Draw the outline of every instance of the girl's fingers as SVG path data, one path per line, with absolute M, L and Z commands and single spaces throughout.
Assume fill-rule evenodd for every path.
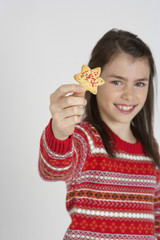
M 51 113 L 54 120 L 54 121 L 58 122 L 67 118 L 69 118 L 75 116 L 79 116 L 81 117 L 84 113 L 84 109 L 81 107 L 74 106 L 67 108 L 63 109 L 63 111 L 55 111 L 51 109 Z
M 74 116 L 80 116 L 81 117 L 84 113 L 84 109 L 80 107 L 72 106 L 74 107 L 66 108 L 64 110 L 62 116 L 64 118 L 68 118 Z
M 68 85 L 63 85 L 58 88 L 52 95 L 51 93 L 50 100 L 52 102 L 53 102 L 60 98 L 64 97 L 68 94 L 73 93 L 71 94 L 75 93 L 73 94 L 78 93 L 80 93 L 84 92 L 84 88 L 82 86 L 75 84 L 66 84 Z
M 84 88 L 79 85 L 73 84 L 69 84 L 59 87 L 50 97 L 50 110 L 52 117 L 52 129 L 54 134 L 57 139 L 63 140 L 73 133 L 75 126 L 75 124 L 79 123 L 81 120 L 82 115 L 84 114 L 84 110 L 81 106 L 85 106 L 87 102 L 86 101 L 84 97 Z
M 85 106 L 87 102 L 84 98 L 80 97 L 76 97 L 70 96 L 69 97 L 63 98 L 56 102 L 52 104 L 50 104 L 50 111 L 52 115 L 52 117 L 54 113 L 64 111 L 67 107 L 67 109 L 71 108 L 74 112 L 77 106 L 78 107 Z
M 71 117 L 64 119 L 66 120 L 60 121 L 58 122 L 56 128 L 54 132 L 55 122 L 53 125 L 53 133 L 55 134 L 56 131 L 56 135 L 59 135 L 59 137 L 58 136 L 55 138 L 62 140 L 61 138 L 62 137 L 62 136 L 66 138 L 73 133 L 75 126 L 75 124 L 79 123 L 81 121 L 81 117 L 79 116 L 71 116 Z M 58 132 L 57 130 L 58 128 Z M 60 138 L 60 134 L 61 136 Z
M 87 102 L 83 97 L 78 97 L 70 96 L 59 100 L 58 104 L 61 109 L 74 106 L 85 106 Z
M 66 128 L 68 126 L 74 126 L 74 125 L 79 123 L 81 120 L 81 116 L 75 115 L 76 116 L 72 116 L 70 117 L 65 119 Z

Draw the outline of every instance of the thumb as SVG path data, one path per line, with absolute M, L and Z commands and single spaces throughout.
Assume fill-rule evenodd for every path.
M 85 95 L 85 91 L 83 87 L 81 86 L 80 90 L 73 93 L 73 96 L 78 97 L 84 97 Z

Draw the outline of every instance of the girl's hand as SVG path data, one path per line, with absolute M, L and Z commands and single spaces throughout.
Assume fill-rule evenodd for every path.
M 50 110 L 52 117 L 52 130 L 55 137 L 56 138 L 60 140 L 64 140 L 68 138 L 74 131 L 75 127 L 75 125 L 81 121 L 81 117 L 84 113 L 84 109 L 83 106 L 85 106 L 87 102 L 86 101 L 84 97 L 84 89 L 82 86 L 74 84 L 66 84 L 68 85 L 63 85 L 58 88 L 50 97 Z

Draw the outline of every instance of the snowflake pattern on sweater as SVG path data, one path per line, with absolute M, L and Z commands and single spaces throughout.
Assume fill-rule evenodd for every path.
M 74 134 L 64 141 L 60 141 L 55 138 L 52 132 L 51 121 L 43 132 L 40 143 L 39 168 L 40 175 L 44 180 L 53 181 L 62 180 L 66 182 L 67 191 L 66 202 L 67 209 L 72 219 L 71 223 L 64 236 L 64 240 L 79 240 L 83 239 L 98 240 L 153 240 L 160 239 L 160 170 L 155 167 L 151 159 L 145 155 L 142 145 L 138 140 L 136 144 L 127 143 L 114 134 L 114 143 L 117 150 L 115 159 L 110 158 L 107 154 L 102 141 L 97 131 L 91 124 L 86 121 L 82 121 L 81 123 L 76 125 Z

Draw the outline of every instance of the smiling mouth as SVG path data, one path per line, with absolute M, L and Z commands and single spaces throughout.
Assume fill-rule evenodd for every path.
M 133 111 L 136 105 L 126 105 L 118 104 L 114 104 L 119 111 L 122 112 L 129 113 Z

